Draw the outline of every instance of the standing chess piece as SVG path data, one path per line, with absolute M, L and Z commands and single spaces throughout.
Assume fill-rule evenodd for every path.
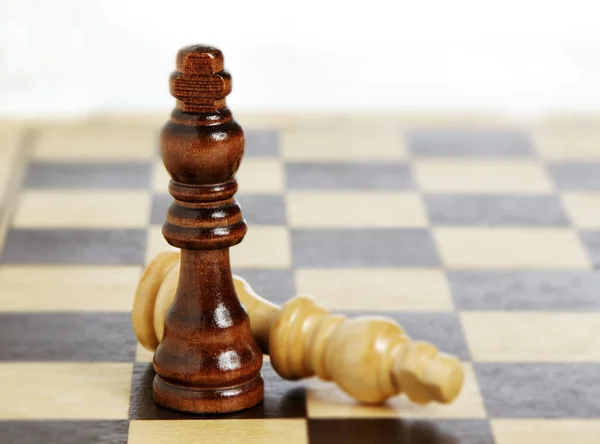
M 174 200 L 168 210 L 162 232 L 168 243 L 181 249 L 180 275 L 174 301 L 165 318 L 164 335 L 154 354 L 155 378 L 153 384 L 154 399 L 159 405 L 176 410 L 195 413 L 220 413 L 237 411 L 251 407 L 263 400 L 263 380 L 260 374 L 262 362 L 261 351 L 252 337 L 248 316 L 238 299 L 234 288 L 230 267 L 229 248 L 241 242 L 247 229 L 240 207 L 233 198 L 238 186 L 234 176 L 240 164 L 244 148 L 243 130 L 233 119 L 224 99 L 231 92 L 231 77 L 224 69 L 223 56 L 217 48 L 190 45 L 177 53 L 176 70 L 170 77 L 170 90 L 178 102 L 161 134 L 162 160 L 172 179 L 168 189 Z
M 234 275 L 236 292 L 249 313 L 253 336 L 265 354 L 270 354 L 272 366 L 282 378 L 293 380 L 317 375 L 322 380 L 332 380 L 349 395 L 362 402 L 372 404 L 380 403 L 393 396 L 403 393 L 413 402 L 424 404 L 430 402 L 451 403 L 458 395 L 465 381 L 462 365 L 457 358 L 439 352 L 432 344 L 411 340 L 397 323 L 383 317 L 361 317 L 349 319 L 343 316 L 330 314 L 310 298 L 298 296 L 279 307 L 258 296 L 246 281 Z M 133 311 L 135 333 L 142 345 L 151 350 L 160 342 L 164 332 L 164 319 L 173 299 L 179 278 L 178 268 L 179 254 L 175 252 L 163 252 L 151 261 L 140 280 L 136 294 Z

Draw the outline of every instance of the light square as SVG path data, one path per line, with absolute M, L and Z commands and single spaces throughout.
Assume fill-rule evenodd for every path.
M 474 360 L 480 362 L 600 362 L 600 343 L 597 339 L 600 335 L 600 314 L 584 313 L 489 312 L 461 312 L 461 318 L 466 338 Z
M 582 245 L 575 232 L 568 229 L 552 228 L 438 228 L 433 231 L 440 255 L 445 266 L 449 268 L 460 269 L 545 269 L 589 269 L 591 265 Z
M 162 161 L 158 160 L 153 163 L 152 180 L 152 187 L 154 192 L 167 193 L 168 189 L 169 183 L 171 179 Z
M 582 125 L 556 125 L 541 127 L 533 131 L 533 141 L 534 147 L 539 154 L 546 159 L 553 161 L 573 161 L 600 160 L 600 125 L 597 123 Z
M 441 193 L 547 193 L 553 191 L 553 185 L 542 165 L 536 161 L 523 160 L 445 160 L 434 159 L 415 161 L 413 169 L 416 182 L 424 192 Z
M 596 192 L 597 193 L 566 193 L 561 196 L 563 205 L 565 208 L 572 222 L 576 227 L 585 229 L 588 228 L 600 228 L 600 193 Z
M 308 381 L 307 400 L 308 414 L 310 418 L 370 418 L 433 418 L 440 419 L 485 418 L 486 414 L 476 376 L 471 365 L 465 363 L 465 381 L 463 389 L 456 400 L 452 404 L 446 405 L 432 403 L 424 406 L 412 403 L 404 396 L 397 396 L 390 399 L 387 403 L 380 406 L 370 406 L 360 404 L 342 392 L 339 388 L 332 384 L 316 380 Z
M 19 145 L 23 136 L 23 132 L 21 127 L 17 125 L 2 125 L 0 128 L 0 204 L 3 204 L 9 183 L 15 171 L 15 164 L 19 158 Z M 26 156 L 20 156 L 24 158 Z
M 0 158 L 5 159 L 5 156 L 14 154 L 17 150 L 20 141 L 24 133 L 24 128 L 23 124 L 15 122 L 15 123 L 0 122 Z
M 526 419 L 522 420 L 514 419 L 498 419 L 491 421 L 492 430 L 497 444 L 532 444 L 536 443 L 551 444 L 564 444 L 568 443 L 587 444 L 597 444 L 600 436 L 600 421 L 596 420 L 550 419 Z
M 146 230 L 147 234 L 146 261 L 146 265 L 156 256 L 160 253 L 164 251 L 174 251 L 178 250 L 178 249 L 168 244 L 164 237 L 162 233 L 162 225 L 152 225 Z
M 136 287 L 141 273 L 141 267 L 135 266 L 3 266 L 0 270 L 0 311 L 4 312 L 75 311 L 79 312 L 84 311 L 126 312 L 131 310 Z
M 242 127 L 245 131 L 266 130 L 276 130 L 288 127 L 294 124 L 297 119 L 297 116 L 278 112 L 274 114 L 269 114 L 253 112 L 243 113 L 245 112 L 237 112 L 235 115 L 235 119 Z
M 244 193 L 248 194 L 253 193 L 257 194 L 262 193 L 282 193 L 285 187 L 284 169 L 281 160 L 274 158 L 244 158 L 236 175 L 240 194 Z
M 285 226 L 273 225 L 249 225 L 247 234 L 241 243 L 231 248 L 231 261 L 232 267 L 262 269 L 266 268 L 273 269 L 282 269 L 289 268 L 291 264 L 290 239 L 289 232 Z
M 307 444 L 306 423 L 304 419 L 230 419 L 224 420 L 212 419 L 200 420 L 165 420 L 145 421 L 135 420 L 130 423 L 128 444 L 195 444 L 201 441 L 216 444 L 245 443 L 250 444 L 279 444 L 283 441 L 287 444 Z
M 67 420 L 71 419 L 84 420 L 127 420 L 128 414 L 133 363 L 53 363 L 31 362 L 26 363 L 6 362 L 0 364 L 0 389 L 6 402 L 0 403 L 0 419 L 7 420 Z
M 85 124 L 81 125 L 55 125 L 39 129 L 35 142 L 33 155 L 34 159 L 48 161 L 114 160 L 119 161 L 126 161 L 149 160 L 155 155 L 159 141 L 159 134 L 153 127 L 101 124 Z
M 295 129 L 282 132 L 282 151 L 285 158 L 290 160 L 309 161 L 368 161 L 391 160 L 402 160 L 406 158 L 406 150 L 401 132 L 394 128 L 378 128 L 370 131 L 356 130 L 347 127 L 337 131 L 313 129 Z
M 142 228 L 149 224 L 150 214 L 150 195 L 144 191 L 91 191 L 26 191 L 20 198 L 13 224 L 16 228 Z
M 452 300 L 444 273 L 440 270 L 434 269 L 301 269 L 295 271 L 295 281 L 299 294 L 310 295 L 316 298 L 319 303 L 332 310 L 428 311 L 449 311 L 454 310 Z
M 428 222 L 426 212 L 418 193 L 387 192 L 367 192 L 299 191 L 291 191 L 286 194 L 287 211 L 289 224 L 295 228 L 351 228 L 370 227 L 375 228 L 398 227 L 426 227 Z

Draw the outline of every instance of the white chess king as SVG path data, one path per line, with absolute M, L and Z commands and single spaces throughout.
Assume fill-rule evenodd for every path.
M 234 275 L 235 289 L 250 318 L 253 337 L 265 354 L 269 354 L 272 365 L 281 378 L 293 380 L 317 375 L 321 380 L 333 380 L 347 394 L 364 403 L 378 404 L 393 396 L 403 393 L 413 402 L 423 404 L 431 402 L 450 403 L 458 396 L 464 381 L 463 367 L 457 358 L 439 352 L 436 347 L 426 342 L 411 341 L 400 325 L 384 317 L 363 317 L 352 319 L 329 313 L 310 298 L 300 296 L 289 301 L 280 308 L 257 295 L 243 278 Z M 135 298 L 132 317 L 134 330 L 140 343 L 149 350 L 155 350 L 163 335 L 165 315 L 173 300 L 179 280 L 179 252 L 162 252 L 151 261 L 140 280 Z

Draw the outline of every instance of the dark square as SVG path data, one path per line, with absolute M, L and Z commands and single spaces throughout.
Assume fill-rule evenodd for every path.
M 480 363 L 474 365 L 486 407 L 491 418 L 600 418 L 600 387 L 598 383 L 600 376 L 600 363 Z
M 296 295 L 294 281 L 294 276 L 293 271 L 289 270 L 263 269 L 252 269 L 234 268 L 233 273 L 246 280 L 257 294 L 271 302 L 281 305 Z
M 433 156 L 437 157 L 452 156 L 477 157 L 523 157 L 532 155 L 531 145 L 527 134 L 521 131 L 511 130 L 415 130 L 407 134 L 408 146 L 412 154 L 416 156 Z
M 286 225 L 287 221 L 286 214 L 286 208 L 283 195 L 271 194 L 256 195 L 239 193 L 235 196 L 241 206 L 243 216 L 248 224 L 282 225 Z
M 593 264 L 594 268 L 600 268 L 600 230 L 583 230 L 579 233 L 582 241 L 587 251 L 589 257 Z
M 414 184 L 411 171 L 408 165 L 394 162 L 380 163 L 370 162 L 341 164 L 335 163 L 295 162 L 286 164 L 286 171 L 287 185 L 289 189 L 393 189 L 409 189 L 414 188 Z
M 568 226 L 569 221 L 557 197 L 553 196 L 481 196 L 473 195 L 469 196 L 447 195 L 426 195 L 425 200 L 431 223 L 435 225 L 466 226 Z
M 392 318 L 403 327 L 408 336 L 413 340 L 430 342 L 442 352 L 452 354 L 465 361 L 470 360 L 471 357 L 457 313 L 445 313 L 413 312 L 409 313 L 389 312 L 375 312 L 376 315 Z M 346 314 L 351 317 L 358 316 L 356 312 Z
M 597 293 L 600 288 L 600 273 L 586 270 L 571 270 L 565 271 L 557 270 L 555 271 L 450 271 L 447 275 L 455 305 L 459 310 L 538 310 L 575 311 L 600 310 L 600 298 Z
M 151 211 L 150 223 L 154 225 L 162 225 L 165 221 L 167 210 L 170 205 L 173 201 L 172 196 L 168 194 L 164 194 L 155 194 L 152 196 Z
M 309 443 L 314 444 L 330 444 L 335 443 L 354 444 L 364 444 L 368 443 L 381 444 L 494 444 L 494 438 L 488 422 L 484 420 L 432 420 L 378 419 L 380 418 L 366 419 L 342 418 L 344 419 L 310 419 L 308 425 Z
M 265 385 L 265 393 L 264 402 L 252 408 L 239 412 L 222 415 L 195 415 L 180 413 L 162 408 L 155 403 L 152 396 L 152 383 L 155 373 L 151 364 L 141 363 L 135 363 L 131 393 L 129 416 L 130 420 L 213 419 L 225 419 L 294 418 L 302 418 L 306 416 L 306 392 L 302 382 L 292 382 L 281 379 L 274 371 L 269 362 L 265 361 L 261 370 Z
M 325 267 L 433 267 L 439 264 L 437 253 L 429 231 L 425 229 L 350 229 L 346 230 L 291 230 L 293 262 L 296 267 L 316 268 Z
M 110 230 L 76 229 L 39 230 L 21 229 L 12 229 L 8 233 L 5 243 L 2 258 L 2 263 L 17 264 L 59 264 L 82 265 L 136 265 L 144 263 L 146 250 L 147 237 L 146 230 L 134 229 Z
M 555 183 L 560 190 L 600 190 L 600 162 L 576 162 L 556 162 L 549 165 L 550 172 Z
M 0 421 L 0 442 L 8 444 L 109 444 L 126 444 L 128 433 L 128 421 L 86 421 Z
M 91 361 L 114 362 L 131 362 L 135 360 L 136 341 L 131 324 L 131 317 L 129 313 L 38 313 L 0 314 L 0 361 Z
M 117 163 L 89 162 L 70 162 L 66 163 L 52 162 L 31 162 L 28 167 L 25 179 L 25 187 L 30 188 L 55 189 L 146 189 L 150 187 L 151 167 L 151 162 L 121 162 Z
M 280 151 L 279 148 L 279 139 L 277 131 L 263 130 L 249 130 L 244 131 L 245 141 L 245 150 L 244 155 L 249 157 L 268 156 L 278 156 Z

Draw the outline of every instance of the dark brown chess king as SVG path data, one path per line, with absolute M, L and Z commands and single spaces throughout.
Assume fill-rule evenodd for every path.
M 175 410 L 198 413 L 232 412 L 251 407 L 263 400 L 264 388 L 261 373 L 262 353 L 252 337 L 248 316 L 237 298 L 230 269 L 229 248 L 241 242 L 247 229 L 240 207 L 233 197 L 238 187 L 234 176 L 240 164 L 244 149 L 243 129 L 233 120 L 230 110 L 226 107 L 225 98 L 231 91 L 231 76 L 225 71 L 222 53 L 217 49 L 205 46 L 189 46 L 178 51 L 175 70 L 170 77 L 170 92 L 177 100 L 169 122 L 164 127 L 161 134 L 162 159 L 171 179 L 168 190 L 174 199 L 168 210 L 162 231 L 168 243 L 181 249 L 180 277 L 174 301 L 165 319 L 164 337 L 154 355 L 155 378 L 153 384 L 154 399 L 158 404 Z

